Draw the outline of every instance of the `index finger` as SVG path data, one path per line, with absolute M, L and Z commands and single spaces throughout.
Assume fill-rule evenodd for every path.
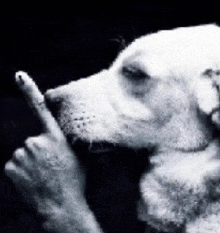
M 26 72 L 20 71 L 15 74 L 15 79 L 20 89 L 23 93 L 26 99 L 28 104 L 33 110 L 41 122 L 43 126 L 46 131 L 56 135 L 59 136 L 63 135 L 63 134 L 57 122 L 47 107 L 45 102 L 44 95 L 42 94 L 33 80 Z

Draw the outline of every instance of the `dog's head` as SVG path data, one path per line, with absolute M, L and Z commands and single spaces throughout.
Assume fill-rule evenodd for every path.
M 198 150 L 207 146 L 213 136 L 211 117 L 213 110 L 219 108 L 219 95 L 216 82 L 213 77 L 217 74 L 220 67 L 220 29 L 213 25 L 178 29 L 170 31 L 164 31 L 137 39 L 126 49 L 121 53 L 110 68 L 88 78 L 70 83 L 47 92 L 46 97 L 49 102 L 55 102 L 59 109 L 57 113 L 58 120 L 65 133 L 71 137 L 73 141 L 79 139 L 89 142 L 109 142 L 135 148 L 146 148 L 152 145 L 162 147 L 185 150 Z
M 105 142 L 124 146 L 135 149 L 144 148 L 155 148 L 155 153 L 150 161 L 154 167 L 143 176 L 141 182 L 141 191 L 143 195 L 143 202 L 148 206 L 143 208 L 141 218 L 150 222 L 155 226 L 163 225 L 159 229 L 171 230 L 176 229 L 173 225 L 180 226 L 195 213 L 204 198 L 210 191 L 207 180 L 219 180 L 220 175 L 219 154 L 218 130 L 220 123 L 219 113 L 220 105 L 219 97 L 220 69 L 220 28 L 214 25 L 206 25 L 196 27 L 180 28 L 168 31 L 163 31 L 139 38 L 119 54 L 118 58 L 113 63 L 110 68 L 94 75 L 48 91 L 46 97 L 48 103 L 53 103 L 56 107 L 56 115 L 60 126 L 73 144 L 78 140 L 84 141 L 88 143 Z

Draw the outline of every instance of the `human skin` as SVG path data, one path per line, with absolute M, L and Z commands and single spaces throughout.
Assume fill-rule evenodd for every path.
M 15 77 L 16 82 L 26 98 L 28 104 L 37 116 L 42 124 L 43 128 L 43 132 L 38 136 L 28 138 L 25 142 L 23 147 L 16 150 L 13 155 L 12 159 L 7 162 L 5 166 L 5 172 L 12 180 L 27 202 L 31 204 L 44 219 L 43 227 L 48 231 L 57 233 L 62 232 L 70 233 L 74 232 L 91 233 L 101 233 L 102 231 L 87 203 L 84 194 L 85 177 L 83 169 L 78 161 L 74 152 L 68 143 L 63 133 L 45 103 L 43 96 L 31 78 L 25 72 L 18 72 Z

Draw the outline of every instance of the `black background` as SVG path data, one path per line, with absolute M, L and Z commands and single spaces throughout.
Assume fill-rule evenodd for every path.
M 11 183 L 3 174 L 4 163 L 10 158 L 12 153 L 17 147 L 22 146 L 22 142 L 29 136 L 38 134 L 41 130 L 35 117 L 27 106 L 13 81 L 14 73 L 19 70 L 25 70 L 33 77 L 43 92 L 48 89 L 67 82 L 73 80 L 90 75 L 108 67 L 120 51 L 136 37 L 163 29 L 171 29 L 176 27 L 212 23 L 220 23 L 220 4 L 209 1 L 187 1 L 177 4 L 172 3 L 160 4 L 147 2 L 125 3 L 101 3 L 84 2 L 78 3 L 61 1 L 57 3 L 43 4 L 38 3 L 4 2 L 0 1 L 0 112 L 0 145 L 1 167 L 0 195 L 1 213 L 1 232 L 42 232 L 37 226 L 40 220 L 36 218 L 35 213 L 24 204 Z

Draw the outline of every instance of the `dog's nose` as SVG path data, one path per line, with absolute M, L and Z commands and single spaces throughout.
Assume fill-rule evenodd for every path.
M 49 102 L 56 102 L 57 100 L 57 95 L 55 90 L 54 89 L 50 89 L 46 91 L 44 95 L 45 96 L 45 100 Z
M 56 117 L 60 108 L 61 103 L 61 99 L 58 94 L 57 96 L 57 91 L 54 89 L 50 89 L 44 94 L 45 100 L 45 101 L 48 107 L 51 111 L 55 117 Z

